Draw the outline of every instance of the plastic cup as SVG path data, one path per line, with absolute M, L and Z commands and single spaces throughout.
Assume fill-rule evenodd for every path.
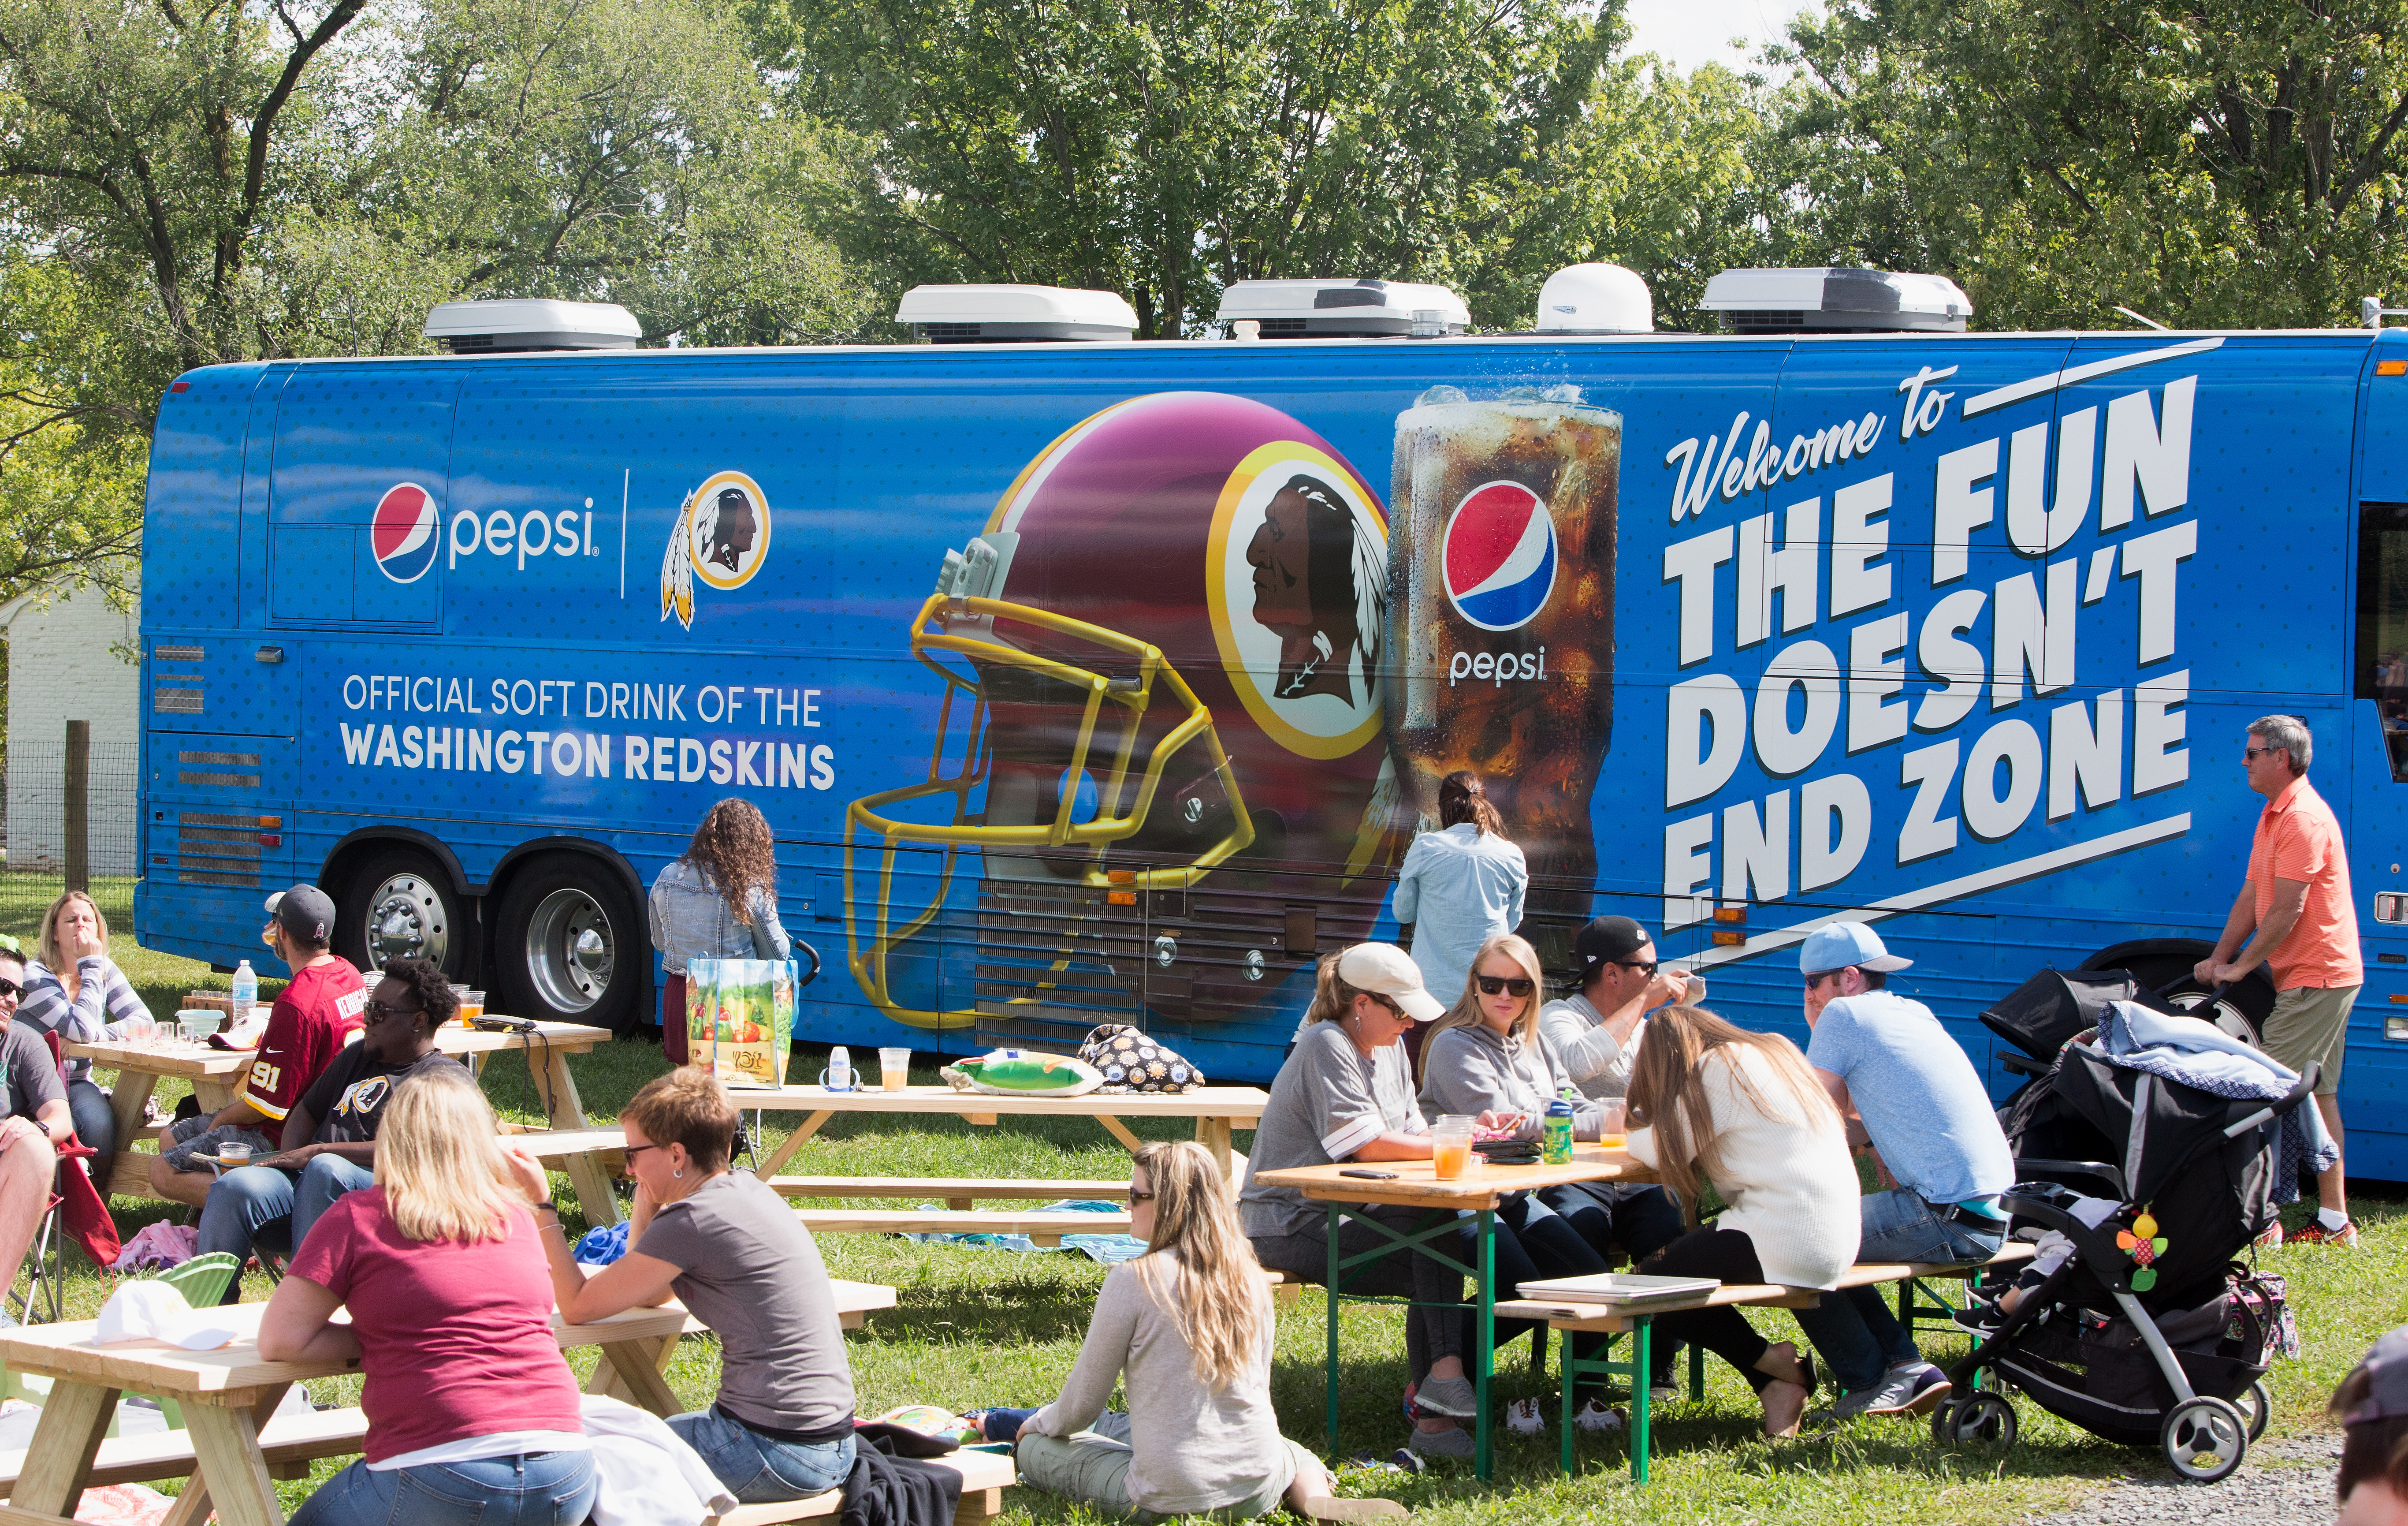
M 882 1089 L 892 1092 L 903 1091 L 908 1087 L 910 1052 L 909 1048 L 882 1047 L 879 1051 Z
M 1441 1180 L 1458 1179 L 1468 1173 L 1474 1121 L 1470 1116 L 1446 1115 L 1438 1119 L 1433 1128 L 1435 1176 Z
M 475 1020 L 484 1015 L 485 1009 L 486 994 L 483 990 L 466 989 L 460 993 L 461 997 L 458 1019 L 462 1028 L 472 1028 Z
M 1604 1113 L 1599 1143 L 1604 1148 L 1618 1150 L 1627 1148 L 1626 1117 L 1627 1111 L 1625 1102 L 1619 1099 L 1602 1102 Z
M 230 1168 L 247 1165 L 252 1153 L 252 1147 L 247 1144 L 226 1143 L 221 1144 L 216 1152 L 220 1159 Z

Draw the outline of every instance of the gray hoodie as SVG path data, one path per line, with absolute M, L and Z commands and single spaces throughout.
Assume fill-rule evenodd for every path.
M 1541 1013 L 1540 1030 L 1571 1081 L 1585 1095 L 1599 1101 L 1621 1099 L 1627 1091 L 1637 1043 L 1623 1046 L 1603 1028 L 1603 1015 L 1584 998 L 1576 994 L 1546 1005 Z
M 1484 1024 L 1448 1029 L 1427 1039 L 1423 1051 L 1424 1080 L 1418 1099 L 1423 1114 L 1433 1118 L 1442 1114 L 1477 1115 L 1484 1110 L 1517 1111 L 1526 1115 L 1521 1136 L 1535 1139 L 1542 1130 L 1544 1111 L 1570 1083 L 1569 1076 L 1543 1036 L 1536 1044 L 1525 1044 L 1517 1029 L 1501 1038 Z M 1603 1108 L 1593 1100 L 1575 1104 L 1574 1138 L 1593 1143 L 1602 1135 Z

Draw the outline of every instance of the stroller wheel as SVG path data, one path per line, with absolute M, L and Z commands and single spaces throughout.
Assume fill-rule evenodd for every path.
M 2171 1466 L 2185 1479 L 2210 1484 L 2227 1477 L 2240 1466 L 2246 1453 L 2248 1423 L 2235 1404 L 2212 1397 L 2197 1397 L 2177 1404 L 2169 1413 L 2161 1430 L 2161 1449 Z
M 1983 1389 L 1961 1401 L 1943 1402 L 1933 1413 L 1931 1423 L 1935 1441 L 1943 1446 L 1979 1445 L 2009 1448 L 2016 1441 L 2018 1423 L 2014 1408 L 2002 1395 Z
M 2235 1407 L 2241 1410 L 2247 1421 L 2247 1439 L 2254 1444 L 2261 1438 L 2270 1421 L 2272 1402 L 2271 1393 L 2263 1380 L 2254 1382 L 2243 1397 L 2235 1401 Z

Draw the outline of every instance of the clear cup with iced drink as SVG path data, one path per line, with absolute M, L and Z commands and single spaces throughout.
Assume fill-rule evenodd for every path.
M 1474 1121 L 1473 1116 L 1463 1115 L 1445 1115 L 1437 1119 L 1432 1129 L 1434 1173 L 1439 1180 L 1459 1179 L 1467 1173 L 1470 1156 Z

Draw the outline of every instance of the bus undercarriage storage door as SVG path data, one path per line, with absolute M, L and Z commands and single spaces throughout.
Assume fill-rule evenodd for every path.
M 455 380 L 390 368 L 327 366 L 298 369 L 281 394 L 276 418 L 269 521 L 270 619 L 274 624 L 336 624 L 437 629 L 442 617 L 442 517 L 449 486 Z

